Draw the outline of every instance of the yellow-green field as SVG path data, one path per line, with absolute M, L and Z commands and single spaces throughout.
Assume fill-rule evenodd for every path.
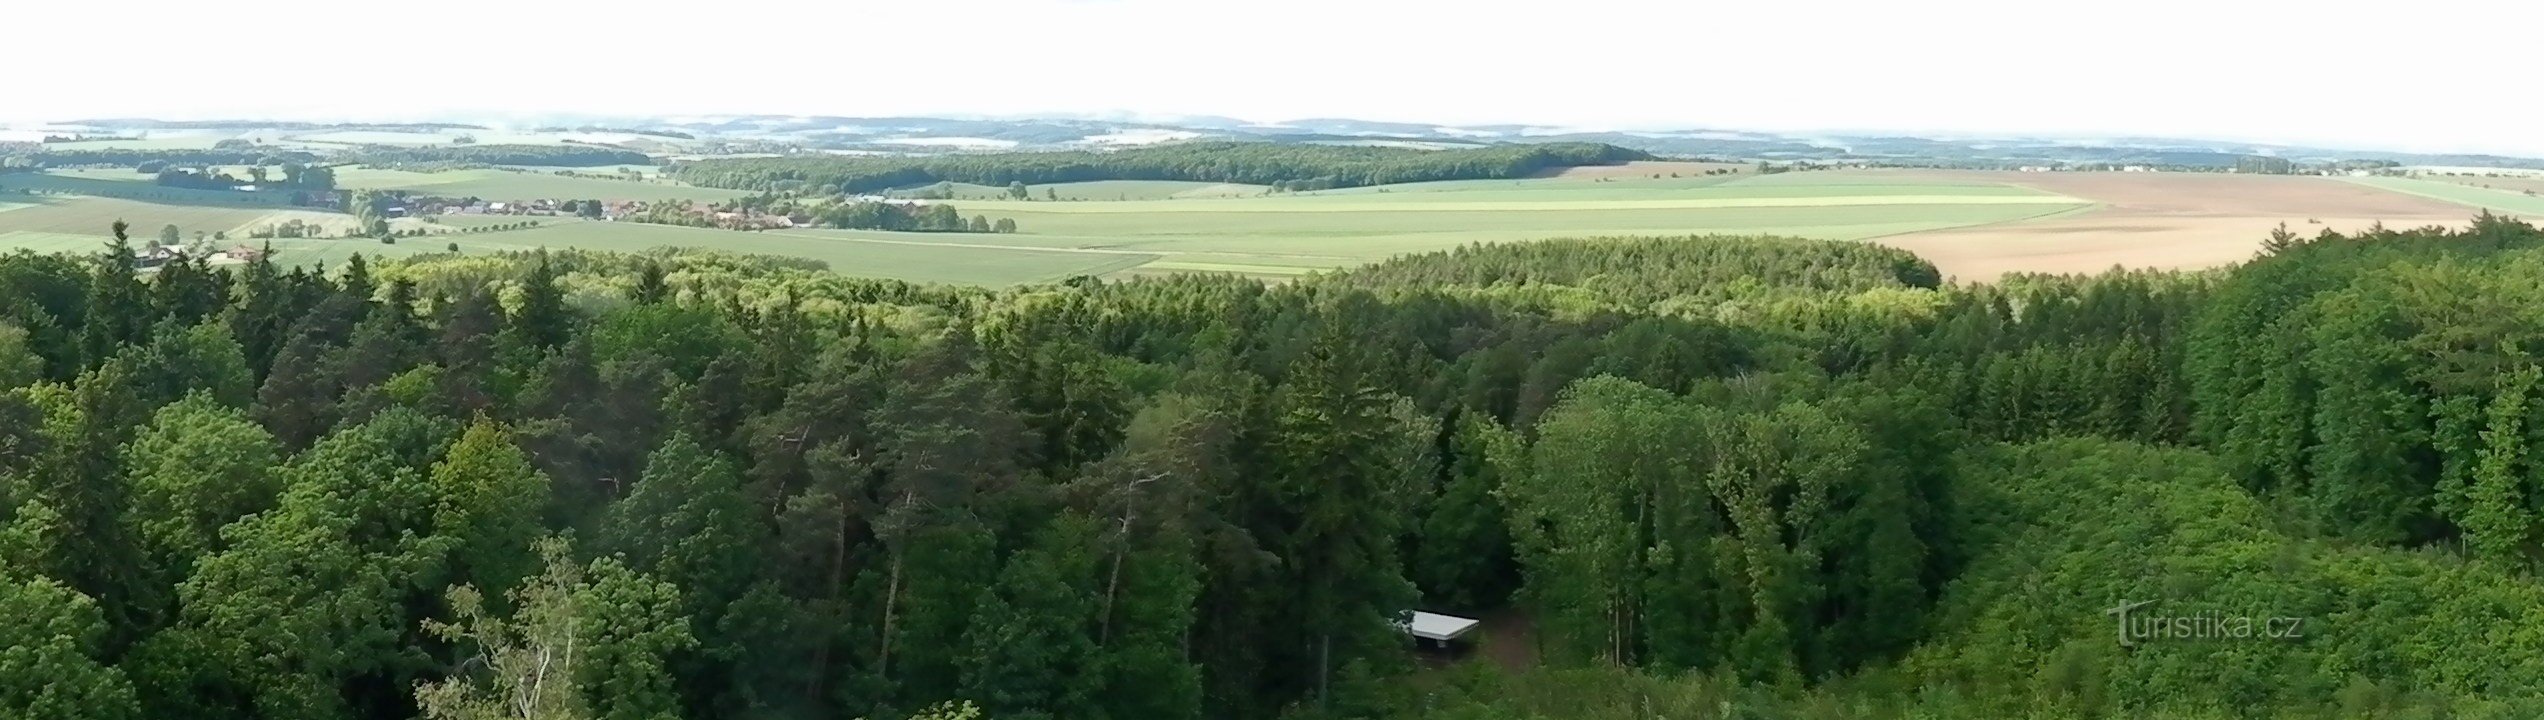
M 2504 180 L 2483 178 L 2481 182 L 2511 184 L 2512 188 L 2481 187 L 2467 182 L 2394 177 L 2359 177 L 2346 180 L 2391 191 L 2439 200 L 2501 213 L 2532 217 L 2544 216 L 2544 198 L 2528 191 L 2544 186 L 2526 186 L 2521 177 Z
M 2093 206 L 2087 201 L 1998 182 L 1834 173 L 1760 176 L 1580 177 L 1426 183 L 1305 193 L 1268 193 L 1256 186 L 1138 181 L 1057 184 L 1033 187 L 1031 202 L 986 198 L 1005 189 L 959 185 L 955 205 L 963 214 L 1015 219 L 1017 234 L 906 233 L 830 230 L 747 232 L 544 218 L 539 229 L 410 237 L 389 246 L 366 240 L 277 241 L 277 249 L 289 263 L 332 262 L 355 252 L 392 255 L 442 251 L 455 242 L 463 253 L 549 246 L 624 250 L 687 246 L 818 258 L 844 274 L 1003 286 L 1084 275 L 1220 272 L 1279 278 L 1471 243 L 1604 235 L 1770 234 L 1839 239 L 1859 239 L 2051 216 Z M 267 221 L 275 208 L 209 207 L 40 196 L 40 207 L 0 212 L 1 237 L 0 248 L 61 249 L 66 237 L 97 236 L 116 214 L 153 233 L 160 224 L 238 228 Z M 711 199 L 743 193 L 643 182 L 575 178 L 485 170 L 426 174 L 345 167 L 338 177 L 348 187 L 396 188 L 443 195 L 665 199 L 650 192 Z M 448 218 L 426 226 L 437 232 L 532 218 Z M 1103 199 L 1047 201 L 1049 195 Z

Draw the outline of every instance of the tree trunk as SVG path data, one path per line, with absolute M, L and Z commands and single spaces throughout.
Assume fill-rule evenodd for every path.
M 1113 619 L 1113 608 L 1126 552 L 1124 548 L 1117 548 L 1114 555 L 1103 605 L 1098 647 L 1100 648 L 1109 645 L 1110 626 Z
M 1321 635 L 1319 651 L 1318 696 L 1320 711 L 1330 709 L 1330 700 L 1329 696 L 1331 663 L 1330 664 L 1331 632 Z
M 902 574 L 904 553 L 895 551 L 889 581 L 882 628 L 882 642 L 879 650 L 877 676 L 888 678 L 889 663 L 895 626 L 895 615 Z
M 826 588 L 830 605 L 825 614 L 839 614 L 841 585 L 843 581 L 845 548 L 847 542 L 848 512 L 844 499 L 837 510 L 833 549 Z M 827 666 L 832 648 L 832 643 L 826 640 L 817 645 L 811 675 L 809 680 L 807 697 L 821 698 L 821 687 L 827 675 Z

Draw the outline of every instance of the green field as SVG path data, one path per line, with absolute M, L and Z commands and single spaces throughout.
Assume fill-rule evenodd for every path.
M 447 197 L 477 197 L 495 201 L 541 199 L 597 199 L 607 201 L 640 201 L 653 202 L 685 199 L 703 202 L 726 200 L 751 195 L 744 191 L 699 187 L 661 182 L 641 182 L 561 176 L 550 172 L 519 172 L 489 169 L 478 169 L 428 173 L 360 167 L 343 167 L 336 169 L 338 185 L 350 189 L 398 190 Z
M 2035 218 L 2091 207 L 2085 201 L 1997 183 L 1949 182 L 1848 173 L 1794 173 L 1768 176 L 1460 181 L 1265 195 L 1255 186 L 1139 181 L 1057 184 L 1063 198 L 1102 193 L 1148 199 L 1068 201 L 956 200 L 962 214 L 1015 219 L 1019 234 L 906 233 L 830 230 L 751 232 L 509 216 L 446 216 L 412 224 L 436 232 L 538 220 L 543 228 L 435 235 L 384 246 L 367 240 L 276 241 L 287 263 L 335 262 L 355 252 L 393 256 L 441 251 L 454 242 L 466 253 L 549 247 L 625 250 L 685 246 L 818 258 L 844 274 L 1001 286 L 1086 275 L 1224 272 L 1278 279 L 1472 243 L 1606 235 L 1769 234 L 1848 240 Z M 283 208 L 195 206 L 33 195 L 36 206 L 0 214 L 1 247 L 79 249 L 65 238 L 96 238 L 118 213 L 148 233 L 171 221 L 187 229 L 232 229 L 281 220 Z M 426 173 L 344 167 L 338 177 L 343 185 L 491 198 L 718 199 L 744 195 L 739 191 L 486 170 Z M 40 176 L 74 189 L 155 188 L 130 174 Z M 957 186 L 983 196 L 997 188 Z
M 2544 216 L 2544 198 L 2515 191 L 2476 187 L 2454 182 L 2394 177 L 2354 177 L 2347 180 L 2388 190 L 2511 214 L 2530 216 Z
M 92 244 L 109 236 L 112 223 L 118 220 L 129 222 L 135 243 L 156 238 L 162 226 L 177 225 L 189 241 L 196 231 L 228 233 L 234 241 L 243 239 L 247 229 L 297 218 L 306 221 L 351 224 L 352 216 L 297 210 L 210 205 L 177 204 L 97 197 L 37 196 L 33 205 L 0 213 L 0 252 L 24 246 L 43 251 L 41 245 L 63 236 L 88 238 Z
M 1993 183 L 1866 182 L 1861 176 L 1799 173 L 1784 176 L 1639 179 L 1596 182 L 1578 178 L 1427 183 L 1251 198 L 1114 202 L 976 201 L 957 204 L 964 213 L 1016 219 L 1023 235 L 960 236 L 966 244 L 1150 252 L 1165 256 L 1148 270 L 1234 271 L 1278 277 L 1305 269 L 1346 266 L 1474 242 L 1498 242 L 1584 235 L 1775 234 L 1834 239 L 1863 239 L 1917 231 L 2005 222 L 2062 213 L 2088 206 L 2086 201 Z

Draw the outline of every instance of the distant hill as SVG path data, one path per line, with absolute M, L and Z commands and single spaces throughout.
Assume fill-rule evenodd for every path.
M 1666 156 L 1743 161 L 1978 167 L 2103 164 L 2138 164 L 2224 169 L 2254 155 L 2303 162 L 2363 161 L 2415 165 L 2544 169 L 2544 159 L 2487 154 L 2439 154 L 2160 137 L 2060 138 L 2015 135 L 1938 137 L 1912 133 L 1790 133 L 1714 128 L 1624 130 L 1516 124 L 1453 125 L 1327 117 L 1265 122 L 1218 116 L 1104 115 L 1035 117 L 715 115 L 684 116 L 556 117 L 523 122 L 521 128 L 643 128 L 619 131 L 650 139 L 617 143 L 622 149 L 660 155 L 801 154 L 817 153 L 919 155 L 996 151 L 1111 150 L 1192 141 L 1237 141 L 1309 144 L 1394 142 L 1398 147 L 1451 148 L 1543 143 L 1597 143 Z M 156 131 L 475 131 L 493 126 L 466 122 L 353 123 L 241 120 L 170 121 L 142 118 L 106 118 L 52 124 L 100 134 L 146 134 Z

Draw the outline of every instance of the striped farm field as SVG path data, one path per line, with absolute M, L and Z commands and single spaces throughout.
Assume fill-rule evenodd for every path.
M 900 233 L 815 229 L 751 232 L 549 218 L 527 230 L 489 230 L 526 219 L 441 217 L 422 225 L 437 234 L 384 245 L 368 240 L 278 240 L 276 249 L 287 263 L 336 262 L 353 253 L 395 256 L 457 249 L 468 254 L 555 246 L 625 251 L 675 246 L 816 258 L 841 274 L 994 286 L 1050 281 L 1077 275 L 1122 276 L 1188 272 L 1229 273 L 1276 280 L 1467 244 L 1616 235 L 1766 234 L 1851 240 L 2046 218 L 2097 207 L 2073 195 L 1981 179 L 1946 179 L 1914 174 L 1819 172 L 1770 175 L 1597 175 L 1410 184 L 1277 194 L 1259 186 L 1157 181 L 1109 181 L 1029 187 L 1030 201 L 1009 200 L 1005 188 L 954 185 L 959 213 L 1015 220 L 1018 233 Z M 0 247 L 54 247 L 62 235 L 96 237 L 118 215 L 132 221 L 141 235 L 171 221 L 188 230 L 237 228 L 279 217 L 285 208 L 181 206 L 120 199 L 35 196 L 40 206 L 0 213 L 0 232 L 34 233 L 13 241 L 0 235 Z M 742 194 L 667 184 L 484 170 L 426 173 L 347 167 L 337 172 L 343 186 L 491 198 L 564 197 L 713 200 Z M 134 191 L 153 187 L 121 176 L 54 178 L 65 190 Z

